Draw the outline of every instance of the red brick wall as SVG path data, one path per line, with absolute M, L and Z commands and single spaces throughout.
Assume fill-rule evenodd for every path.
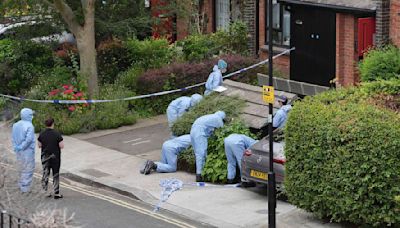
M 259 49 L 261 53 L 261 47 L 265 45 L 265 27 L 266 23 L 265 18 L 265 0 L 260 0 L 259 3 Z
M 213 14 L 214 2 L 213 0 L 204 0 L 203 11 L 205 13 L 207 20 L 207 33 L 211 33 L 213 32 L 214 22 Z
M 400 47 L 400 0 L 391 0 L 390 13 L 390 38 L 393 43 L 397 46 Z
M 188 26 L 187 18 L 178 15 L 177 17 L 176 28 L 177 36 L 177 40 L 181 40 L 185 38 L 185 37 L 189 35 L 188 28 L 189 24 Z
M 359 74 L 357 66 L 358 62 L 358 56 L 357 52 L 355 48 L 355 41 L 357 38 L 357 19 L 353 15 L 337 13 L 336 16 L 336 78 L 338 86 L 345 86 L 354 85 L 359 82 Z
M 289 78 L 290 72 L 290 56 L 285 55 L 273 60 L 274 68 L 275 69 L 277 70 L 285 76 L 285 78 Z M 268 52 L 266 51 L 260 51 L 260 59 L 262 59 L 263 60 L 268 58 Z

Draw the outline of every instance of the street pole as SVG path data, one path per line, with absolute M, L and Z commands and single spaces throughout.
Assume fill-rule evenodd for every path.
M 273 167 L 273 127 L 272 123 L 273 117 L 273 101 L 269 105 L 269 121 L 270 119 L 269 128 L 269 153 L 270 151 L 269 165 L 270 169 L 268 175 L 268 220 L 269 228 L 276 228 L 276 200 L 275 175 Z M 273 87 L 273 0 L 268 0 L 268 47 L 269 65 L 268 69 L 269 79 L 269 86 Z

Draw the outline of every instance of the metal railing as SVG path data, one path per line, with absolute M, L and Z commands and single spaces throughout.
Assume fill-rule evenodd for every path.
M 7 228 L 19 227 L 17 228 L 26 227 L 32 225 L 28 220 L 22 219 L 17 216 L 13 215 L 13 214 L 8 212 L 5 210 L 1 210 L 0 213 L 0 228 L 4 228 L 9 227 Z

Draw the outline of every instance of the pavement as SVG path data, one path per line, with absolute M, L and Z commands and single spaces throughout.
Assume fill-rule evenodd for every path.
M 186 184 L 183 189 L 173 193 L 167 202 L 162 204 L 162 208 L 199 222 L 217 227 L 267 227 L 268 221 L 267 191 L 265 186 L 245 189 L 212 185 L 208 187 L 200 187 L 190 186 L 195 180 L 194 174 L 184 172 L 168 173 L 153 173 L 149 175 L 140 174 L 139 169 L 146 159 L 159 159 L 162 141 L 169 137 L 166 127 L 166 116 L 158 116 L 137 123 L 133 125 L 111 130 L 99 131 L 86 134 L 79 134 L 71 136 L 64 136 L 65 147 L 62 153 L 62 175 L 82 181 L 108 187 L 152 205 L 156 205 L 160 199 L 161 189 L 159 185 L 161 179 L 176 178 L 181 180 Z M 329 227 L 341 227 L 340 225 L 332 224 L 322 221 L 286 202 L 277 201 L 277 227 L 302 227 L 306 228 Z M 9 135 L 10 128 L 1 129 L 0 133 Z M 40 160 L 40 153 L 36 153 L 38 165 Z M 0 142 L 0 144 L 9 144 L 9 142 Z M 147 147 L 146 151 L 141 147 Z M 149 128 L 154 130 L 152 133 Z

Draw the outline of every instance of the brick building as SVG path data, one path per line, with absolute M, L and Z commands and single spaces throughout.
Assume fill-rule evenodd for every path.
M 274 0 L 273 7 L 274 14 L 273 27 L 273 34 L 274 52 L 278 53 L 296 46 L 296 50 L 275 60 L 273 64 L 285 74 L 290 75 L 290 79 L 328 86 L 332 79 L 336 79 L 336 83 L 342 86 L 356 84 L 359 80 L 357 66 L 364 52 L 371 44 L 376 45 L 385 44 L 390 42 L 400 47 L 400 0 Z M 242 20 L 246 22 L 249 28 L 249 48 L 254 54 L 266 59 L 268 55 L 268 43 L 266 39 L 268 26 L 266 22 L 267 16 L 267 0 L 201 0 L 201 10 L 206 21 L 205 32 L 212 32 L 225 27 L 233 20 Z M 177 23 L 178 39 L 187 35 L 184 22 L 178 18 Z

